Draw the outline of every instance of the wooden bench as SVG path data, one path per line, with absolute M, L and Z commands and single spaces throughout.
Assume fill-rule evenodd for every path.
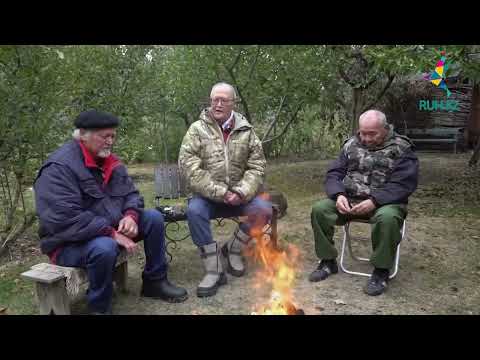
M 167 233 L 168 224 L 177 224 L 178 229 L 178 221 L 187 221 L 185 209 L 179 207 L 167 206 L 162 206 L 161 201 L 165 199 L 178 199 L 182 197 L 186 197 L 188 192 L 186 181 L 177 165 L 161 165 L 156 167 L 154 171 L 156 209 L 160 211 L 164 216 L 166 224 L 165 231 L 165 236 L 167 243 L 167 254 L 172 261 L 172 256 L 168 249 L 171 244 L 175 248 L 178 242 L 184 240 L 190 236 L 190 234 L 177 239 L 171 238 Z M 276 248 L 278 236 L 277 227 L 277 220 L 284 216 L 288 207 L 287 200 L 281 192 L 271 191 L 266 191 L 270 196 L 272 204 L 273 216 L 267 233 L 270 238 L 271 245 Z M 221 227 L 224 219 L 215 219 Z M 239 218 L 228 218 L 238 223 Z
M 66 267 L 59 266 L 47 263 L 40 263 L 31 267 L 31 269 L 21 274 L 21 276 L 36 283 L 36 291 L 40 315 L 69 315 L 71 312 L 71 303 L 79 297 L 82 285 L 88 284 L 88 279 L 86 271 L 82 268 Z M 128 264 L 126 251 L 122 250 L 117 258 L 113 279 L 116 284 L 118 290 L 124 293 L 127 291 Z
M 414 143 L 419 143 L 442 144 L 440 143 L 452 144 L 454 153 L 457 153 L 457 148 L 458 144 L 463 144 L 463 133 L 462 135 L 463 128 L 448 128 L 437 128 L 423 129 L 415 128 L 406 130 L 405 133 Z

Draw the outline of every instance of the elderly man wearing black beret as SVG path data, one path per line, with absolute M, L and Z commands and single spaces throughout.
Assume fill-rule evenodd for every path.
M 171 284 L 167 278 L 167 264 L 165 256 L 164 221 L 162 214 L 155 210 L 147 210 L 143 208 L 143 201 L 127 172 L 126 168 L 112 152 L 119 120 L 111 114 L 95 111 L 87 111 L 80 114 L 75 121 L 74 139 L 68 142 L 52 153 L 40 169 L 34 184 L 37 214 L 40 222 L 39 235 L 41 239 L 41 251 L 50 257 L 52 263 L 62 266 L 82 267 L 86 269 L 89 280 L 89 287 L 87 295 L 90 311 L 94 314 L 111 314 L 113 272 L 120 247 L 132 253 L 137 247 L 137 242 L 143 239 L 146 258 L 141 295 L 170 302 L 182 302 L 188 298 L 186 290 Z

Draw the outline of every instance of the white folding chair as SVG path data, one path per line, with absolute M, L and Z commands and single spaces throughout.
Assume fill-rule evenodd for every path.
M 357 271 L 347 270 L 344 263 L 345 253 L 346 248 L 348 245 L 348 250 L 350 255 L 352 259 L 361 262 L 367 262 L 371 260 L 368 258 L 357 257 L 353 252 L 351 243 L 352 239 L 350 232 L 351 223 L 355 222 L 362 223 L 366 223 L 370 224 L 370 221 L 367 219 L 350 219 L 343 227 L 344 235 L 342 245 L 341 255 L 340 262 L 340 266 L 343 272 L 350 274 L 364 276 L 369 277 L 372 275 L 367 273 Z M 397 246 L 394 264 L 393 273 L 388 277 L 391 279 L 397 275 L 398 269 L 400 253 L 400 245 L 406 237 L 406 219 L 405 219 L 402 226 L 401 231 L 401 240 Z

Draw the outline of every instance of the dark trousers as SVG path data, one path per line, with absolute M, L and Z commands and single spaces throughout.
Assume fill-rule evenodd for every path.
M 117 257 L 121 248 L 113 238 L 102 236 L 83 243 L 65 246 L 57 256 L 56 265 L 74 267 L 80 267 L 86 269 L 89 281 L 89 287 L 87 295 L 88 304 L 91 311 L 104 312 L 111 311 L 111 307 L 113 288 L 113 274 Z M 150 280 L 157 280 L 166 277 L 167 265 L 165 254 L 164 225 L 163 215 L 156 210 L 145 210 L 139 219 L 139 234 L 138 239 L 144 239 L 146 262 L 142 278 Z
M 240 224 L 240 228 L 244 233 L 249 234 L 251 228 L 262 228 L 271 221 L 272 215 L 272 204 L 258 196 L 253 199 L 248 203 L 243 205 L 233 206 L 221 203 L 214 202 L 202 197 L 196 196 L 189 200 L 187 211 L 187 216 L 188 224 L 194 244 L 200 247 L 214 242 L 210 225 L 210 219 L 219 218 L 223 218 L 239 216 L 247 216 L 247 221 Z

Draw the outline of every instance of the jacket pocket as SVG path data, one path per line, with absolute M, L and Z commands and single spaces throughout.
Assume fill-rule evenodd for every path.
M 110 184 L 108 188 L 108 192 L 111 196 L 118 197 L 123 197 L 129 194 L 134 188 L 133 182 L 132 182 L 128 176 L 123 176 L 115 179 L 115 181 Z
M 232 140 L 230 144 L 230 161 L 234 164 L 239 167 L 245 167 L 245 165 L 248 159 L 249 155 L 249 144 L 238 140 Z
M 88 179 L 81 182 L 80 183 L 80 187 L 83 193 L 89 197 L 97 199 L 100 199 L 105 197 L 105 193 L 100 189 L 100 185 L 94 180 L 96 179 Z

